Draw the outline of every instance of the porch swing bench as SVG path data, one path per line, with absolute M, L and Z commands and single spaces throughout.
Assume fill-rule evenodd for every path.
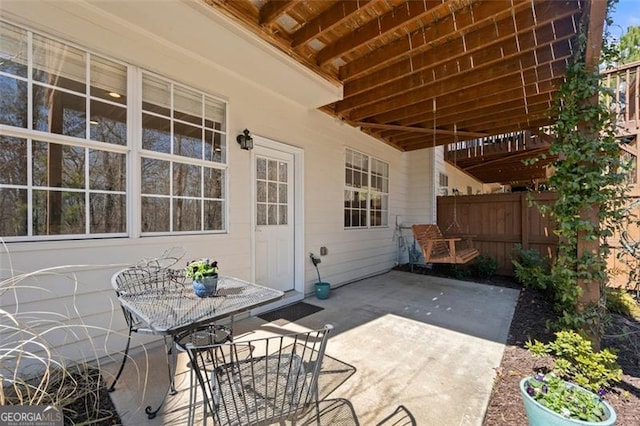
M 417 224 L 412 226 L 412 230 L 417 244 L 421 247 L 426 263 L 465 264 L 476 258 L 480 253 L 475 247 L 458 247 L 458 242 L 463 241 L 463 238 L 457 237 L 444 237 L 438 226 L 434 224 Z

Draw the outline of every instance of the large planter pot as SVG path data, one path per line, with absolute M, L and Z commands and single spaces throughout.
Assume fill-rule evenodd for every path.
M 525 383 L 529 380 L 536 380 L 531 377 L 526 377 L 520 381 L 520 391 L 524 404 L 529 426 L 564 426 L 581 425 L 608 426 L 615 425 L 617 417 L 612 406 L 605 401 L 601 401 L 608 416 L 606 420 L 599 422 L 592 422 L 566 418 L 542 405 L 530 396 L 526 391 Z M 580 391 L 591 394 L 595 400 L 600 399 L 597 395 L 575 384 L 567 383 L 568 385 L 573 386 Z
M 217 275 L 213 276 L 206 276 L 198 279 L 194 279 L 192 284 L 194 292 L 198 297 L 207 297 L 212 296 L 216 294 L 218 280 L 218 276 Z

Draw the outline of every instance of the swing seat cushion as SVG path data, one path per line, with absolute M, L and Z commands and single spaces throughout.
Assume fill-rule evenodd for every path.
M 479 251 L 475 247 L 459 248 L 456 243 L 463 239 L 459 237 L 452 237 L 444 238 L 438 226 L 434 224 L 419 224 L 412 226 L 414 237 L 416 241 L 421 248 L 425 259 L 425 263 L 465 264 L 474 259 L 479 255 Z

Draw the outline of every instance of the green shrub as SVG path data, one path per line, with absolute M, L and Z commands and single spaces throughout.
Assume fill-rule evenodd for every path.
M 554 372 L 564 379 L 570 381 L 594 392 L 603 389 L 609 389 L 614 384 L 620 381 L 622 377 L 622 371 L 617 363 L 617 355 L 607 349 L 594 352 L 590 341 L 584 338 L 574 331 L 568 330 L 557 332 L 555 341 L 545 344 L 535 340 L 534 342 L 528 341 L 525 346 L 531 353 L 537 356 L 552 355 L 555 360 Z
M 551 288 L 551 282 L 549 262 L 537 250 L 531 249 L 524 249 L 518 244 L 515 249 L 512 258 L 512 263 L 514 266 L 514 272 L 517 279 L 524 287 L 546 290 Z
M 474 275 L 482 279 L 490 279 L 496 272 L 498 268 L 498 264 L 496 260 L 489 256 L 485 256 L 480 255 L 476 259 L 472 266 L 472 268 Z
M 606 288 L 606 303 L 607 309 L 611 312 L 618 313 L 618 314 L 633 318 L 640 321 L 640 307 L 631 294 L 624 290 L 620 289 L 614 289 Z

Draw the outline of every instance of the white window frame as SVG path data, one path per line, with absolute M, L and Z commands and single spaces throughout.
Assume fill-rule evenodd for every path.
M 169 154 L 158 153 L 142 149 L 142 73 L 154 75 L 146 70 L 49 35 L 14 23 L 7 20 L 1 20 L 7 24 L 21 29 L 27 32 L 28 53 L 28 74 L 26 78 L 1 72 L 0 75 L 27 82 L 28 86 L 27 112 L 28 128 L 23 128 L 0 124 L 0 135 L 27 140 L 27 185 L 0 184 L 0 188 L 23 189 L 28 190 L 27 203 L 27 234 L 20 236 L 0 236 L 4 242 L 20 242 L 53 240 L 106 239 L 127 237 L 132 238 L 161 235 L 208 234 L 228 233 L 228 201 L 229 197 L 228 166 L 228 155 L 223 155 L 223 162 L 215 162 Z M 91 140 L 88 129 L 84 138 L 33 130 L 33 93 L 31 89 L 33 82 L 33 38 L 35 34 L 80 50 L 87 55 L 88 61 L 93 55 L 127 67 L 127 101 L 126 105 L 127 129 L 127 141 L 126 146 Z M 33 235 L 33 203 L 32 194 L 34 190 L 32 168 L 33 154 L 31 148 L 32 140 L 116 153 L 125 155 L 126 171 L 125 191 L 113 191 L 126 194 L 126 231 L 121 233 L 90 233 L 89 206 L 88 200 L 91 193 L 102 191 L 89 189 L 88 174 L 89 163 L 85 161 L 85 187 L 80 189 L 37 187 L 37 189 L 52 189 L 58 191 L 81 192 L 85 193 L 85 233 L 77 234 Z M 221 170 L 224 180 L 222 199 L 222 230 L 178 231 L 141 233 L 141 170 L 140 163 L 143 156 L 149 158 L 160 158 L 174 162 L 188 163 Z M 224 136 L 223 150 L 228 150 L 229 106 L 227 101 L 198 89 L 188 84 L 175 81 L 159 75 L 156 76 L 223 103 L 225 111 L 224 130 L 218 132 Z M 87 90 L 84 95 L 87 105 L 93 99 L 89 90 L 91 86 L 89 65 L 86 69 L 86 82 Z M 56 90 L 69 91 L 57 86 Z M 103 102 L 109 102 L 99 98 L 95 98 Z
M 358 226 L 349 226 L 343 223 L 344 230 L 365 229 L 389 228 L 389 211 L 390 195 L 389 191 L 390 185 L 390 167 L 389 163 L 372 156 L 350 148 L 346 148 L 345 151 L 344 165 L 343 169 L 345 174 L 344 183 L 344 195 L 349 191 L 362 194 L 366 197 L 366 224 Z M 350 151 L 352 156 L 354 154 L 361 155 L 367 159 L 367 171 L 362 171 L 366 176 L 366 185 L 363 184 L 360 188 L 347 185 L 347 179 L 346 175 L 351 168 L 348 167 L 347 160 Z M 372 178 L 372 161 L 374 160 L 386 166 L 387 175 L 382 177 L 387 180 L 387 192 L 380 191 L 373 189 L 371 184 Z M 371 195 L 379 195 L 386 198 L 386 209 L 379 210 L 385 215 L 385 219 L 381 225 L 371 225 L 372 218 Z M 348 211 L 351 212 L 355 210 L 345 206 L 346 196 L 343 199 L 343 215 L 346 215 Z

